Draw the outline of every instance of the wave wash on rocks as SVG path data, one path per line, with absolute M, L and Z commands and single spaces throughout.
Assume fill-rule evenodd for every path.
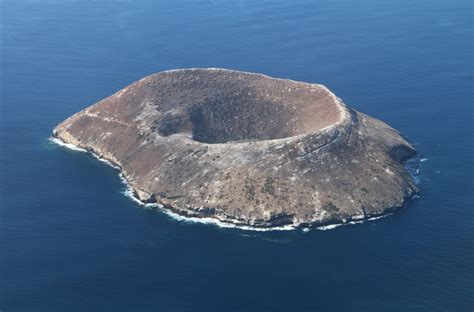
M 403 166 L 403 162 L 416 155 L 414 148 L 395 130 L 383 122 L 351 109 L 323 85 L 272 78 L 265 75 L 221 69 L 184 69 L 161 72 L 144 78 L 76 114 L 59 124 L 53 131 L 53 137 L 87 150 L 109 161 L 118 167 L 141 201 L 148 203 L 157 203 L 169 210 L 184 216 L 210 218 L 229 223 L 256 227 L 297 226 L 318 226 L 371 218 L 385 214 L 403 206 L 405 201 L 418 191 L 410 175 Z

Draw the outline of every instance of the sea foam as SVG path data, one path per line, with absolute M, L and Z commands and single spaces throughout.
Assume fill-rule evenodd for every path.
M 316 227 L 317 230 L 328 230 L 336 228 L 342 226 L 348 225 L 352 225 L 364 223 L 370 221 L 378 220 L 379 219 L 384 218 L 392 214 L 393 213 L 388 213 L 386 214 L 363 219 L 356 220 L 352 220 L 348 222 L 339 223 L 326 225 L 322 226 Z
M 68 143 L 66 143 L 59 139 L 58 138 L 50 137 L 49 140 L 51 142 L 69 149 L 75 151 L 82 152 L 86 152 L 88 151 L 82 148 L 78 147 L 75 145 Z
M 405 162 L 405 167 L 407 171 L 408 171 L 416 185 L 420 185 L 421 184 L 420 171 L 420 164 L 428 160 L 428 158 L 421 158 L 415 157 Z

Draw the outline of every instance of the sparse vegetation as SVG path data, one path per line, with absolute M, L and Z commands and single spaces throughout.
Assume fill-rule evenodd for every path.
M 267 176 L 265 180 L 264 184 L 261 190 L 261 192 L 270 194 L 271 195 L 275 195 L 275 191 L 274 180 L 271 176 Z

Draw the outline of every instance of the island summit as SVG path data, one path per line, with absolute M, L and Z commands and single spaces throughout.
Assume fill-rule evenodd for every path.
M 151 75 L 140 80 L 63 121 L 53 131 L 53 136 L 62 141 L 87 150 L 119 167 L 124 177 L 142 202 L 158 204 L 167 209 L 184 216 L 213 218 L 223 222 L 256 227 L 297 226 L 317 226 L 355 221 L 383 215 L 403 206 L 405 201 L 417 192 L 417 187 L 402 163 L 416 155 L 414 148 L 395 130 L 383 122 L 351 109 L 326 87 L 322 85 L 268 77 L 264 75 L 230 70 L 209 68 L 171 70 Z

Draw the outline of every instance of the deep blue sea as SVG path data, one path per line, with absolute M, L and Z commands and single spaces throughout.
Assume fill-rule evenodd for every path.
M 101 0 L 0 0 L 0 296 L 0 311 L 406 311 L 472 311 L 474 307 L 473 56 L 473 9 L 471 0 L 358 0 L 231 0 Z M 400 130 L 416 147 L 424 161 L 419 163 L 420 196 L 399 213 L 379 220 L 322 231 L 253 232 L 174 220 L 165 214 L 139 206 L 123 194 L 125 188 L 116 171 L 87 154 L 69 150 L 48 142 L 53 127 L 65 118 L 146 75 L 163 70 L 189 67 L 220 67 L 263 73 L 267 75 L 326 84 L 350 106 L 381 119 Z

